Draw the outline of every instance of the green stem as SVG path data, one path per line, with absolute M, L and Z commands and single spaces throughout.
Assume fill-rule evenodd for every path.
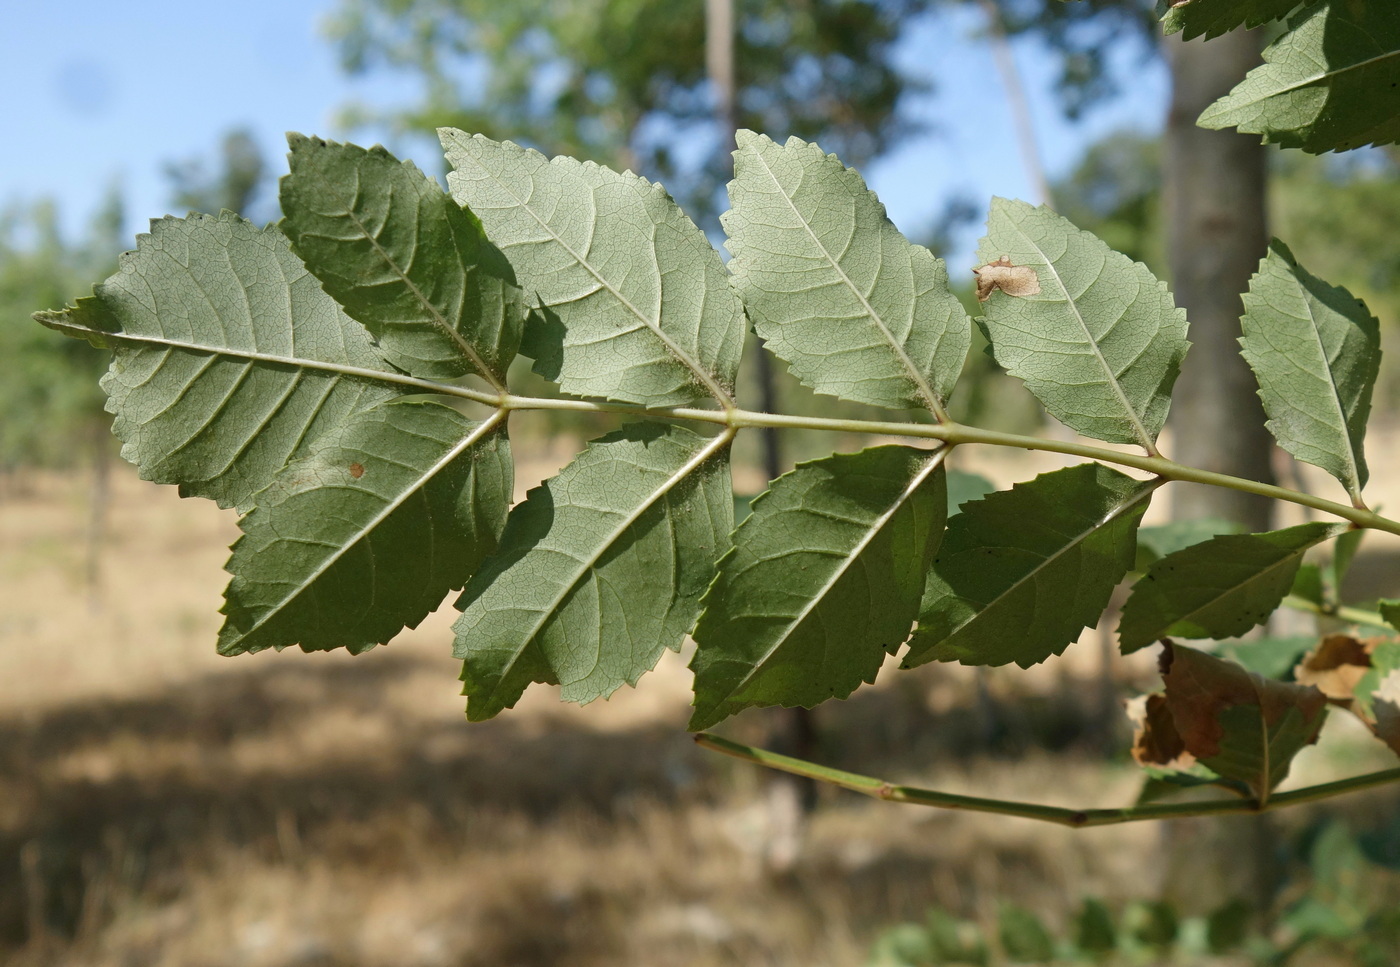
M 683 419 L 733 427 L 768 427 L 882 435 L 943 441 L 949 444 L 978 444 L 1059 453 L 1137 469 L 1169 481 L 1200 483 L 1259 495 L 1316 509 L 1364 527 L 1400 535 L 1400 524 L 1366 509 L 1273 485 L 1182 465 L 1163 457 L 1117 450 L 1102 446 L 987 430 L 951 422 L 937 424 L 841 419 L 770 414 L 736 408 L 720 410 L 683 407 L 650 408 L 641 405 L 580 400 L 535 398 L 507 395 L 495 400 L 480 392 L 470 391 L 455 394 L 514 410 L 558 410 L 582 412 L 606 412 L 655 418 Z
M 891 783 L 883 780 L 831 768 L 762 749 L 740 744 L 706 732 L 693 736 L 700 746 L 772 769 L 817 780 L 881 800 L 1031 819 L 1077 828 L 1170 818 L 1265 812 L 1339 796 L 1400 781 L 1400 768 L 1382 771 L 1277 794 L 1263 805 L 1253 800 L 1238 798 L 1176 803 L 1151 803 L 1123 808 L 1075 809 L 952 794 Z
M 1384 629 L 1392 632 L 1396 630 L 1378 613 L 1358 608 L 1346 606 L 1326 606 L 1295 595 L 1288 595 L 1282 600 L 1281 605 L 1293 609 L 1334 618 L 1344 622 Z

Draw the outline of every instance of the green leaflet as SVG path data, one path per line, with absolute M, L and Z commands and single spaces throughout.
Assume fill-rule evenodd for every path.
M 977 665 L 1001 665 L 1014 662 L 1026 668 L 1062 651 L 1101 615 L 1115 586 L 1133 564 L 1137 526 L 1157 485 L 1138 481 L 1099 464 L 1083 464 L 1047 474 L 965 505 L 962 512 L 949 520 L 948 531 L 929 572 L 916 631 L 902 665 L 907 668 L 935 660 Z
M 1322 468 L 1338 479 L 1354 499 L 1359 497 L 1368 475 L 1363 450 L 1363 439 L 1380 362 L 1379 323 L 1349 291 L 1323 283 L 1300 266 L 1284 244 L 1275 239 L 1244 297 L 1242 353 L 1259 380 L 1259 394 L 1269 418 L 1268 426 L 1282 447 L 1299 459 Z
M 1376 606 L 1384 621 L 1400 632 L 1400 599 L 1381 599 Z
M 1184 40 L 1190 40 L 1202 35 L 1210 39 L 1240 27 L 1253 28 L 1288 15 L 1302 0 L 1191 0 L 1187 2 L 1158 0 L 1157 10 L 1166 34 L 1182 32 Z
M 771 483 L 771 489 L 753 501 L 751 514 L 734 534 L 734 546 L 719 563 L 719 574 L 703 599 L 704 610 L 694 632 L 695 709 L 688 728 L 703 730 L 744 708 L 757 705 L 812 706 L 831 698 L 845 698 L 862 682 L 873 682 L 886 654 L 905 640 L 917 612 L 924 573 L 942 535 L 947 501 L 942 464 L 946 451 L 887 446 L 806 462 Z
M 948 498 L 948 515 L 951 516 L 958 513 L 963 504 L 979 499 L 996 490 L 995 484 L 980 474 L 955 470 L 946 470 L 945 475 Z
M 288 465 L 258 497 L 257 506 L 239 522 L 244 534 L 235 544 L 227 568 L 232 574 L 223 611 L 228 617 L 220 634 L 219 653 L 236 654 L 299 644 L 305 652 L 344 647 L 356 653 L 388 640 L 405 627 L 415 627 L 452 590 L 460 588 L 494 547 L 504 525 L 512 493 L 512 471 L 503 413 L 474 424 L 443 403 L 397 400 L 361 412 L 337 430 L 324 434 L 307 456 Z
M 454 657 L 462 659 L 468 718 L 478 722 L 514 705 L 531 681 L 561 684 L 564 700 L 583 703 L 609 695 L 624 683 L 635 684 L 667 648 L 676 649 L 693 624 L 701 596 L 715 573 L 715 560 L 727 544 L 733 509 L 728 464 L 729 432 L 707 440 L 683 428 L 637 422 L 597 440 L 557 476 L 535 489 L 511 514 L 498 552 L 469 583 L 461 596 Z
M 447 175 L 452 196 L 479 216 L 489 236 L 510 259 L 528 296 L 539 303 L 541 318 L 527 330 L 524 351 L 537 359 L 536 372 L 555 380 L 566 393 L 657 406 L 690 404 L 709 397 L 725 403 L 731 398 L 745 332 L 743 306 L 729 285 L 720 257 L 701 232 L 661 188 L 637 176 L 564 157 L 548 160 L 535 151 L 446 128 L 438 132 L 453 170 Z
M 1174 305 L 1170 292 L 1140 263 L 1135 263 L 1048 209 L 996 197 L 992 202 L 987 235 L 980 243 L 978 258 L 985 265 L 1007 255 L 1012 266 L 1030 266 L 1036 271 L 1041 292 L 1020 297 L 993 290 L 984 304 L 985 317 L 979 319 L 997 361 L 1013 375 L 1021 378 L 1052 415 L 1076 431 L 1103 441 L 1140 445 L 1152 451 L 1167 414 L 1170 391 L 1187 348 L 1185 312 Z
M 818 392 L 889 408 L 923 407 L 939 415 L 962 369 L 970 341 L 970 323 L 958 299 L 949 291 L 946 266 L 925 248 L 909 243 L 888 219 L 884 208 L 859 174 L 816 146 L 792 137 L 783 146 L 750 131 L 740 131 L 735 154 L 735 177 L 728 187 L 733 207 L 722 219 L 729 238 L 735 284 L 766 346 L 790 365 L 795 376 Z
M 347 313 L 371 330 L 385 358 L 411 375 L 426 378 L 453 378 L 471 372 L 482 376 L 498 390 L 504 389 L 505 372 L 518 349 L 525 309 L 509 263 L 487 240 L 479 222 L 409 162 L 400 162 L 382 147 L 367 149 L 289 134 L 291 173 L 281 180 L 282 227 L 300 257 Z
M 361 409 L 405 392 L 404 380 L 375 353 L 367 333 L 341 310 L 291 252 L 284 236 L 273 228 L 259 229 L 230 212 L 217 217 L 198 215 L 152 221 L 150 234 L 139 236 L 137 250 L 122 255 L 118 272 L 95 288 L 96 295 L 67 310 L 37 314 L 40 323 L 113 350 L 114 360 L 102 383 L 124 458 L 138 466 L 144 479 L 180 485 L 181 495 L 211 497 L 222 506 L 244 507 L 290 460 L 306 454 L 317 438 Z
M 1166 524 L 1139 528 L 1137 535 L 1137 552 L 1133 570 L 1143 573 L 1157 560 L 1184 548 L 1209 539 L 1220 534 L 1239 533 L 1244 530 L 1243 526 L 1228 520 L 1213 518 L 1199 518 L 1170 522 Z
M 1191 638 L 1229 638 L 1239 636 L 1267 618 L 1290 590 L 1306 550 L 1346 531 L 1349 525 L 1317 522 L 1258 534 L 1222 535 L 1168 555 L 1155 562 L 1135 585 L 1125 606 L 1119 630 L 1121 651 L 1128 654 L 1167 636 Z
M 1264 64 L 1254 69 L 1228 95 L 1206 109 L 1197 123 L 1206 128 L 1236 127 L 1243 132 L 1263 135 L 1264 141 L 1317 153 L 1348 150 L 1368 144 L 1385 145 L 1400 139 L 1400 5 L 1389 2 L 1357 2 L 1353 0 L 1333 0 L 1309 6 L 1289 21 L 1287 32 L 1264 51 Z

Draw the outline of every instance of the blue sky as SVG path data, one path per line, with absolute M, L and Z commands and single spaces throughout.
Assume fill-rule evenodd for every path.
M 334 124 L 339 109 L 354 100 L 385 106 L 411 101 L 416 88 L 410 78 L 384 73 L 352 79 L 340 71 L 334 50 L 320 32 L 336 0 L 245 0 L 237 5 L 135 0 L 123 4 L 77 0 L 45 4 L 0 0 L 0 98 L 7 135 L 0 156 L 0 207 L 42 196 L 58 198 L 64 227 L 80 231 L 114 183 L 122 189 L 130 234 L 170 208 L 170 184 L 163 174 L 165 163 L 193 157 L 212 158 L 223 133 L 235 125 L 251 128 L 280 172 L 285 130 L 341 137 L 353 135 Z M 898 226 L 913 234 L 926 227 L 955 192 L 983 200 L 993 194 L 1034 199 L 1015 142 L 1009 111 L 987 47 L 972 38 L 978 24 L 972 10 L 925 23 L 900 52 L 902 63 L 931 80 L 937 90 L 914 111 L 931 129 L 864 171 Z M 1131 76 L 1130 92 L 1075 126 L 1062 118 L 1050 92 L 1056 63 L 1033 42 L 1018 42 L 1016 52 L 1038 122 L 1041 152 L 1052 175 L 1068 170 L 1087 142 L 1118 127 L 1158 130 L 1165 112 L 1166 77 L 1159 65 L 1144 65 L 1125 48 L 1120 67 Z M 416 141 L 407 152 L 430 171 L 439 165 Z M 970 259 L 977 232 L 970 228 L 953 257 Z M 370 143 L 382 132 L 358 131 L 352 139 Z

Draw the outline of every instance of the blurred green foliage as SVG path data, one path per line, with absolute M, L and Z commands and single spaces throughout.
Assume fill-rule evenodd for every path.
M 936 965 L 1043 964 L 1165 965 L 1248 964 L 1258 967 L 1303 967 L 1310 964 L 1346 964 L 1355 967 L 1391 967 L 1400 961 L 1400 872 L 1396 872 L 1394 842 L 1400 841 L 1400 816 L 1358 837 L 1341 822 L 1325 819 L 1304 831 L 1297 843 L 1290 876 L 1277 909 L 1261 916 L 1242 898 L 1231 899 L 1202 916 L 1181 916 L 1174 905 L 1163 900 L 1129 902 L 1115 914 L 1110 902 L 1089 896 L 1056 932 L 1034 913 L 1016 905 L 1002 905 L 991 923 L 959 918 L 944 910 L 932 909 L 924 923 L 900 923 L 881 932 L 871 947 L 869 967 L 932 967 Z
M 69 303 L 90 290 L 92 280 L 112 273 L 121 241 L 122 210 L 119 195 L 113 190 L 81 241 L 70 243 L 59 232 L 56 206 L 50 201 L 41 201 L 0 212 L 0 372 L 0 471 L 25 466 L 68 466 L 88 457 L 91 439 L 106 440 L 104 399 L 97 382 L 110 356 L 79 341 L 58 338 L 32 321 L 32 312 Z

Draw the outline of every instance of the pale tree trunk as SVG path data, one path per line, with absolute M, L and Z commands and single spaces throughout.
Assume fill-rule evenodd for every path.
M 1185 464 L 1272 483 L 1271 444 L 1254 377 L 1239 352 L 1241 296 L 1266 249 L 1266 153 L 1257 136 L 1198 128 L 1194 123 L 1204 109 L 1235 86 L 1259 60 L 1261 44 L 1256 32 L 1236 31 L 1208 42 L 1165 38 L 1164 49 L 1172 76 L 1172 99 L 1164 141 L 1163 178 L 1173 290 L 1178 304 L 1187 310 L 1192 344 L 1172 396 L 1170 456 Z M 1193 906 L 1220 903 L 1231 895 L 1252 894 L 1258 910 L 1268 910 L 1279 884 L 1278 838 L 1268 815 L 1254 817 L 1170 822 L 1163 827 L 1167 893 Z M 1272 506 L 1268 499 L 1207 486 L 1172 484 L 1172 512 L 1174 519 L 1213 517 L 1238 522 L 1251 531 L 1269 530 Z M 1221 896 L 1203 896 L 1202 883 L 1214 883 Z
M 1173 430 L 1170 455 L 1184 464 L 1271 483 L 1271 442 L 1253 376 L 1239 352 L 1241 296 L 1267 247 L 1265 151 L 1256 136 L 1198 128 L 1194 123 L 1204 109 L 1235 86 L 1259 60 L 1260 42 L 1255 32 L 1236 31 L 1211 41 L 1182 42 L 1177 35 L 1163 41 L 1172 77 L 1172 101 L 1166 129 L 1163 173 L 1170 262 L 1176 302 L 1188 312 L 1192 344 L 1173 394 L 1170 425 Z M 1236 521 L 1255 531 L 1268 530 L 1272 503 L 1265 498 L 1207 486 L 1172 484 L 1174 519 L 1213 517 Z

